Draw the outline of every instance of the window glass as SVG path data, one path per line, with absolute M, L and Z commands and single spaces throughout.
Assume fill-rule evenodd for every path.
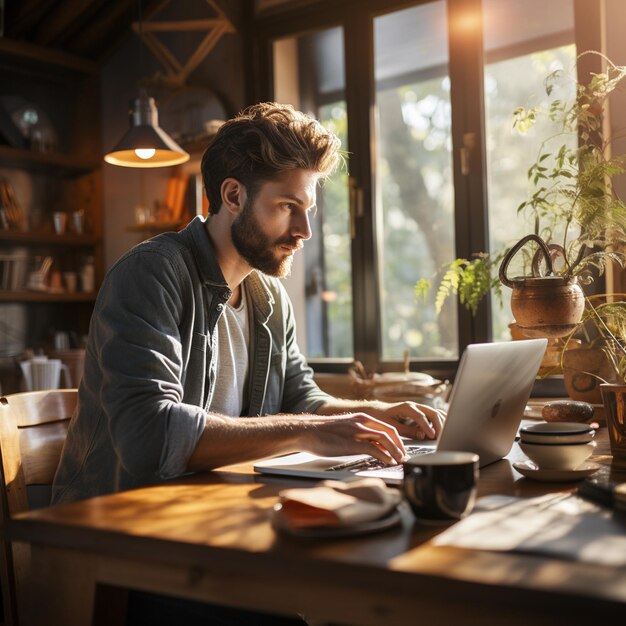
M 377 139 L 375 143 L 377 236 L 383 360 L 400 360 L 407 349 L 412 357 L 455 357 L 458 353 L 456 303 L 450 298 L 439 315 L 435 311 L 435 289 L 428 294 L 426 302 L 417 299 L 413 288 L 419 278 L 434 275 L 437 270 L 455 257 L 453 187 L 452 175 L 450 90 L 445 2 L 437 1 L 378 16 L 374 23 Z
M 349 228 L 349 204 L 347 164 L 341 166 L 333 176 L 317 189 L 317 211 L 311 222 L 313 236 L 295 258 L 291 277 L 284 282 L 294 304 L 298 328 L 298 341 L 303 352 L 310 358 L 353 358 L 351 238 Z M 277 101 L 291 104 L 315 117 L 340 137 L 343 151 L 348 153 L 347 136 L 348 120 L 346 115 L 343 29 L 337 27 L 274 41 L 274 94 Z
M 572 0 L 483 0 L 485 56 L 484 82 L 485 100 L 490 250 L 496 253 L 535 229 L 532 217 L 516 213 L 517 207 L 530 196 L 531 189 L 527 174 L 528 169 L 537 159 L 542 142 L 547 138 L 558 134 L 558 128 L 542 117 L 528 134 L 521 135 L 513 127 L 513 112 L 516 107 L 537 106 L 545 110 L 550 105 L 544 86 L 544 79 L 551 72 L 562 68 L 567 75 L 575 75 L 575 58 L 573 6 Z M 510 289 L 503 288 L 503 306 L 494 298 L 492 302 L 492 335 L 495 341 L 511 339 L 508 324 L 513 320 L 510 311 Z M 574 82 L 562 81 L 559 98 L 570 99 L 574 96 Z M 523 266 L 511 267 L 510 275 L 523 272 Z M 541 151 L 551 151 L 549 142 Z M 565 139 L 559 136 L 559 146 Z
M 464 90 L 463 81 L 451 86 L 448 57 L 448 19 L 457 19 L 465 3 L 448 3 L 446 0 L 417 1 L 393 12 L 385 1 L 373 2 L 374 126 L 359 129 L 358 137 L 370 138 L 372 161 L 362 162 L 368 156 L 363 150 L 349 154 L 345 72 L 355 68 L 354 99 L 348 109 L 368 119 L 370 99 L 358 99 L 364 74 L 355 70 L 370 62 L 357 48 L 350 51 L 349 68 L 344 65 L 344 30 L 330 19 L 351 19 L 347 12 L 328 18 L 334 26 L 310 31 L 304 16 L 292 25 L 300 34 L 282 31 L 286 36 L 273 42 L 274 99 L 288 102 L 318 118 L 341 137 L 346 156 L 355 160 L 353 170 L 364 176 L 371 172 L 373 241 L 368 223 L 357 220 L 357 238 L 366 258 L 376 258 L 375 277 L 369 263 L 352 265 L 347 167 L 318 189 L 318 212 L 312 221 L 313 237 L 295 259 L 293 277 L 285 282 L 295 307 L 299 342 L 308 359 L 353 359 L 355 351 L 371 370 L 382 363 L 401 360 L 408 349 L 410 358 L 444 362 L 459 358 L 459 313 L 456 298 L 447 298 L 440 313 L 435 310 L 442 270 L 466 248 L 470 236 L 455 242 L 455 234 L 468 215 L 455 216 L 455 192 L 458 204 L 482 225 L 488 220 L 487 252 L 497 253 L 534 229 L 516 208 L 533 193 L 526 171 L 538 158 L 541 142 L 555 130 L 541 121 L 525 136 L 513 128 L 513 110 L 520 106 L 546 106 L 544 78 L 558 68 L 575 75 L 574 0 L 475 0 L 483 3 L 485 135 L 481 138 L 486 151 L 486 206 L 468 206 L 466 187 L 454 191 L 450 91 L 466 101 L 472 122 L 479 109 L 478 92 Z M 492 298 L 492 328 L 486 328 L 487 316 L 480 316 L 473 327 L 463 324 L 463 341 L 491 335 L 495 340 L 509 340 L 510 290 L 504 288 L 502 305 Z M 370 332 L 371 310 L 353 310 L 353 279 L 380 314 L 378 333 Z M 425 300 L 415 295 L 415 285 L 421 278 L 434 278 Z M 483 192 L 482 171 L 470 172 L 472 190 Z M 359 38 L 370 37 L 366 19 L 355 25 Z M 520 266 L 510 268 L 512 276 L 522 271 Z M 558 97 L 568 98 L 567 86 Z

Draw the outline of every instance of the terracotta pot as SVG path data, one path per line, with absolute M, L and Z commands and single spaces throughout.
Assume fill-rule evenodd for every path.
M 528 337 L 562 337 L 572 332 L 581 321 L 585 304 L 584 294 L 574 277 L 554 276 L 551 250 L 541 238 L 535 235 L 528 235 L 520 240 L 505 256 L 499 270 L 500 281 L 513 290 L 511 301 L 511 310 L 521 331 Z M 506 273 L 509 263 L 516 253 L 529 241 L 535 241 L 539 246 L 538 253 L 544 256 L 547 267 L 547 275 L 539 277 L 539 262 L 535 260 L 533 264 L 533 276 L 509 279 Z M 560 249 L 560 246 L 552 246 L 553 249 Z
M 610 441 L 611 452 L 615 460 L 622 462 L 626 462 L 626 384 L 602 384 L 601 389 Z

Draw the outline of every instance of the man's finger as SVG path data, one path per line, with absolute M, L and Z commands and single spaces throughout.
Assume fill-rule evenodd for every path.
M 354 437 L 358 441 L 367 441 L 374 445 L 379 450 L 389 455 L 390 459 L 382 458 L 377 455 L 373 455 L 388 464 L 391 458 L 400 464 L 406 453 L 403 443 L 399 440 L 399 445 L 385 432 L 371 429 L 361 426 L 365 430 Z
M 400 436 L 396 428 L 392 425 L 372 417 L 366 414 L 362 414 L 361 416 L 367 420 L 367 424 L 365 427 L 377 432 L 384 432 L 391 438 L 398 448 L 404 451 L 404 445 Z

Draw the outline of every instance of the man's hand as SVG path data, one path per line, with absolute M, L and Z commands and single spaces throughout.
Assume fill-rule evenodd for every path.
M 380 408 L 377 418 L 395 427 L 400 435 L 419 440 L 438 438 L 442 430 L 446 415 L 444 411 L 410 401 L 386 405 L 386 408 Z
M 372 417 L 364 413 L 354 413 L 340 416 L 314 418 L 309 422 L 310 427 L 306 429 L 303 439 L 303 449 L 324 456 L 332 456 L 356 454 L 368 454 L 389 465 L 400 464 L 407 453 L 398 432 L 394 426 Z

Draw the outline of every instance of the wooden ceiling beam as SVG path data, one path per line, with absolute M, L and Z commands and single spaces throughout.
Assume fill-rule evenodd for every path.
M 75 31 L 76 25 L 84 22 L 98 8 L 101 3 L 93 0 L 65 0 L 56 6 L 47 19 L 43 21 L 36 34 L 38 44 L 48 46 L 54 42 L 58 41 L 65 33 L 67 38 L 68 31 Z
M 148 33 L 143 35 L 143 42 L 152 52 L 163 67 L 168 75 L 174 76 L 182 70 L 182 66 L 178 60 L 174 55 L 160 40 L 150 33 Z
M 115 28 L 111 28 L 108 33 L 106 44 L 103 46 L 100 40 L 96 46 L 92 45 L 89 49 L 93 50 L 98 49 L 102 52 L 97 56 L 101 63 L 105 62 L 106 58 L 110 57 L 118 45 L 132 33 L 132 23 L 134 18 L 138 17 L 136 9 L 136 0 L 116 0 L 112 4 L 117 7 L 118 4 L 124 4 L 124 14 Z M 142 10 L 142 21 L 148 19 L 163 8 L 170 0 L 144 0 Z
M 5 35 L 14 39 L 18 39 L 25 38 L 30 32 L 53 7 L 55 0 L 30 0 L 10 3 L 6 6 L 5 27 Z
M 144 43 L 151 51 L 163 67 L 169 81 L 184 84 L 190 75 L 206 57 L 224 34 L 236 32 L 233 24 L 214 0 L 206 0 L 207 4 L 212 8 L 216 16 L 211 18 L 188 19 L 179 21 L 169 20 L 160 21 L 158 20 L 137 22 L 133 23 L 133 30 L 140 35 Z M 182 65 L 162 41 L 153 33 L 158 32 L 188 32 L 191 31 L 205 31 L 206 33 L 202 40 L 186 61 Z M 155 15 L 169 0 L 165 0 L 154 12 Z
M 43 47 L 20 40 L 13 40 L 5 37 L 0 39 L 0 54 L 8 56 L 14 55 L 22 59 L 29 59 L 40 64 L 45 64 L 75 71 L 86 73 L 95 73 L 98 68 L 97 64 L 81 57 L 65 53 L 61 51 Z
M 106 10 L 99 13 L 97 21 L 95 20 L 82 29 L 79 34 L 72 39 L 70 48 L 77 54 L 87 54 L 93 50 L 100 48 L 103 40 L 107 38 L 112 39 L 116 38 L 119 34 L 126 26 L 132 18 L 133 9 L 132 8 L 135 4 L 134 0 L 117 0 L 112 3 L 107 3 Z M 114 33 L 113 38 L 110 34 Z
M 159 32 L 182 31 L 188 31 L 209 30 L 223 23 L 222 19 L 213 18 L 215 19 L 182 20 L 176 21 L 143 22 L 142 27 L 144 32 Z
M 200 44 L 196 50 L 187 61 L 184 67 L 180 73 L 181 82 L 186 82 L 189 76 L 206 57 L 226 32 L 228 32 L 226 24 L 222 24 L 209 32 Z

